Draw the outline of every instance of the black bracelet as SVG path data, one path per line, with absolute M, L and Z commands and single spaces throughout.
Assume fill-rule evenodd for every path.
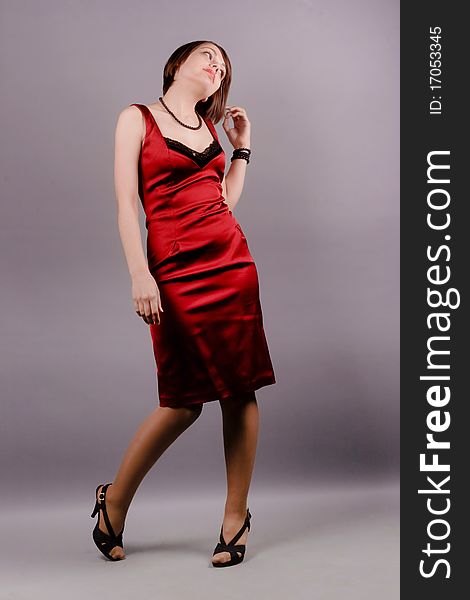
M 241 158 L 247 161 L 247 165 L 250 161 L 251 149 L 247 148 L 235 148 L 233 152 L 231 159 L 231 163 L 234 159 Z

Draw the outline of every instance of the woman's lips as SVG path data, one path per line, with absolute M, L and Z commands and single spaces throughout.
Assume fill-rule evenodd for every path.
M 213 72 L 207 69 L 204 69 L 210 76 L 212 80 L 213 81 L 214 81 L 215 75 Z

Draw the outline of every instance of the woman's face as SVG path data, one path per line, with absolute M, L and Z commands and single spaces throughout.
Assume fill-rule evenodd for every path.
M 182 76 L 202 83 L 205 96 L 209 96 L 219 89 L 221 82 L 226 74 L 226 68 L 220 50 L 213 44 L 202 44 L 192 51 L 192 52 L 180 67 L 178 73 Z

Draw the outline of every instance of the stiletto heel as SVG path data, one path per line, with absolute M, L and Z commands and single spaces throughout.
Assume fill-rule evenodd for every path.
M 212 562 L 213 567 L 223 567 L 235 565 L 241 563 L 244 559 L 246 548 L 246 544 L 241 544 L 235 545 L 235 543 L 242 535 L 246 528 L 250 531 L 250 520 L 252 516 L 248 508 L 247 511 L 247 515 L 243 525 L 236 535 L 232 538 L 228 544 L 225 541 L 223 535 L 223 525 L 222 523 L 220 534 L 220 540 L 213 552 L 213 556 L 218 553 L 223 552 L 229 552 L 231 556 L 231 560 L 224 562 Z
M 92 534 L 93 539 L 98 549 L 103 553 L 105 557 L 112 561 L 117 561 L 123 559 L 114 557 L 109 554 L 112 549 L 117 546 L 123 547 L 123 541 L 122 537 L 124 529 L 124 526 L 120 533 L 116 536 L 110 522 L 106 506 L 106 492 L 111 483 L 97 485 L 95 493 L 95 504 L 91 516 L 92 518 L 102 510 L 105 523 L 109 533 L 108 535 L 99 528 L 99 517 Z M 102 490 L 98 496 L 98 490 L 102 485 Z

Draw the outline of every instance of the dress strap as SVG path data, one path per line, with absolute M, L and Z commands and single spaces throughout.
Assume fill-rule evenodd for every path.
M 145 136 L 147 137 L 148 134 L 155 125 L 155 121 L 150 111 L 146 105 L 138 103 L 133 103 L 128 106 L 134 106 L 138 107 L 142 114 L 144 119 L 145 125 L 145 132 L 146 130 Z
M 133 103 L 128 106 L 134 106 L 138 107 L 143 114 L 146 114 L 148 110 L 148 109 L 145 105 L 137 103 Z
M 152 115 L 149 109 L 146 105 L 138 103 L 133 103 L 129 105 L 131 106 L 135 106 L 139 108 L 143 115 L 147 126 L 148 124 L 153 125 L 152 121 L 154 120 Z
M 205 116 L 204 119 L 206 123 L 210 129 L 212 133 L 214 138 L 219 142 L 217 131 L 211 119 Z

